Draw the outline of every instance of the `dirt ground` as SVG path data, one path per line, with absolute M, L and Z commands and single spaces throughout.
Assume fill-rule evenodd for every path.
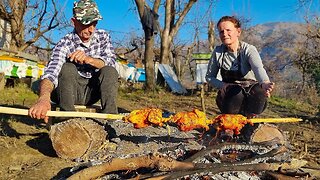
M 5 115 L 0 113 L 0 179 L 35 179 L 39 180 L 44 179 L 62 179 L 68 175 L 70 168 L 75 166 L 79 163 L 69 160 L 65 160 L 58 157 L 55 152 L 48 137 L 48 131 L 45 124 L 42 121 L 31 119 L 25 116 Z M 302 117 L 304 122 L 277 124 L 287 135 L 288 140 L 292 146 L 292 151 L 295 158 L 308 161 L 306 166 L 315 171 L 320 171 L 320 120 L 314 115 L 296 112 L 292 113 L 290 110 L 269 106 L 267 110 L 260 117 Z M 195 108 L 201 109 L 200 95 L 196 94 L 189 96 L 184 96 L 174 95 L 170 93 L 162 93 L 152 96 L 140 96 L 138 97 L 130 96 L 130 92 L 125 95 L 121 95 L 118 100 L 118 104 L 120 112 L 129 112 L 133 110 L 149 107 L 156 107 L 171 112 L 189 111 Z M 213 117 L 219 112 L 213 101 L 213 95 L 208 94 L 205 100 L 207 116 Z M 156 131 L 157 128 L 146 128 L 138 132 L 147 134 L 165 133 L 163 129 Z M 129 125 L 123 131 L 127 130 L 132 132 L 133 126 Z M 315 173 L 314 178 L 320 178 L 319 174 Z M 136 148 L 146 148 L 142 145 Z M 119 139 L 118 144 L 123 141 Z M 163 134 L 158 135 L 163 137 Z

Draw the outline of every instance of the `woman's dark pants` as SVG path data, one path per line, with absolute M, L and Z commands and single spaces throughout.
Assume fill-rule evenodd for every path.
M 236 85 L 228 86 L 225 92 L 219 91 L 216 100 L 216 102 L 222 114 L 241 114 L 246 116 L 250 116 L 256 114 L 261 114 L 265 109 L 267 105 L 267 98 L 265 95 L 263 90 L 259 84 L 256 84 L 246 88 L 241 87 L 240 85 Z

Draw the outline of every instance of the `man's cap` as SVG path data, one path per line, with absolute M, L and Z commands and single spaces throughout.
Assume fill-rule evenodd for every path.
M 96 3 L 92 0 L 79 0 L 78 2 L 74 2 L 73 12 L 73 16 L 84 25 L 87 25 L 95 21 L 101 20 L 102 18 L 102 17 L 99 11 Z

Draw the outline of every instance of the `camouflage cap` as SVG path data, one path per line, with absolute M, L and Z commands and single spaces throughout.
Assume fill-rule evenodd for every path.
M 75 18 L 82 23 L 82 24 L 87 25 L 95 21 L 101 20 L 102 18 L 102 16 L 101 16 L 96 3 L 92 0 L 79 0 L 78 2 L 74 2 L 73 13 L 74 18 Z

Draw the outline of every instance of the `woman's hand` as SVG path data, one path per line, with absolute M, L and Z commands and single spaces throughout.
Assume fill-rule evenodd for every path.
M 265 82 L 261 84 L 261 88 L 265 91 L 265 95 L 268 97 L 272 96 L 271 95 L 271 93 L 274 87 L 274 83 L 272 82 Z

